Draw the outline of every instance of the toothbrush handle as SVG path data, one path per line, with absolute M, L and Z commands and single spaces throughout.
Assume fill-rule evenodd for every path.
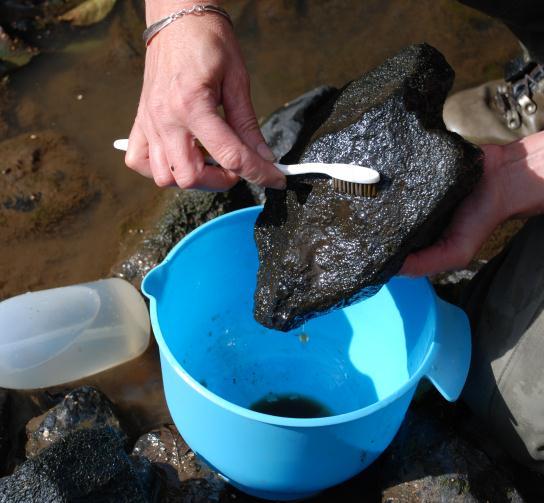
M 316 163 L 311 163 L 288 165 L 275 163 L 276 168 L 285 175 L 296 175 L 312 173 L 316 173 L 329 174 L 328 170 L 324 169 L 322 164 Z
M 311 173 L 317 173 L 330 174 L 327 170 L 323 168 L 323 165 L 318 163 L 311 163 L 288 165 L 277 163 L 275 165 L 279 171 L 286 175 L 297 175 Z M 117 139 L 113 145 L 118 150 L 126 151 L 128 147 L 128 139 Z M 206 158 L 206 162 L 216 164 L 214 160 L 210 158 Z

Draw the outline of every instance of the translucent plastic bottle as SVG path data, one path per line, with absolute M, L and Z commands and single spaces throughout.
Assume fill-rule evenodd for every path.
M 148 346 L 150 334 L 150 323 L 147 307 L 141 295 L 130 283 L 118 278 L 112 278 L 93 282 L 24 294 L 0 302 L 0 387 L 16 389 L 29 389 L 53 386 L 85 377 L 121 364 L 142 354 Z

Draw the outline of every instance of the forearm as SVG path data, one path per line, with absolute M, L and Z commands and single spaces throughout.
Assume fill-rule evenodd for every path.
M 544 132 L 540 132 L 508 145 L 502 147 L 501 157 L 499 169 L 502 180 L 502 197 L 509 217 L 526 217 L 544 213 Z

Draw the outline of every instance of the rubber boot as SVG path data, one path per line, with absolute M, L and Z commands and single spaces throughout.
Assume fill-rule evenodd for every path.
M 476 144 L 506 144 L 534 133 L 544 130 L 544 65 L 521 59 L 519 63 L 510 66 L 505 79 L 488 82 L 477 87 L 458 92 L 447 99 L 443 111 L 444 122 L 449 130 L 457 133 Z

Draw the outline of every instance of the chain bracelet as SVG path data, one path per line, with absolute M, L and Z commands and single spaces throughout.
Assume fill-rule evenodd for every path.
M 148 46 L 153 38 L 163 29 L 175 21 L 187 15 L 202 15 L 208 12 L 219 14 L 226 18 L 232 26 L 232 19 L 226 10 L 213 4 L 196 4 L 189 8 L 185 8 L 173 13 L 166 17 L 150 25 L 143 33 L 143 39 L 146 46 Z

